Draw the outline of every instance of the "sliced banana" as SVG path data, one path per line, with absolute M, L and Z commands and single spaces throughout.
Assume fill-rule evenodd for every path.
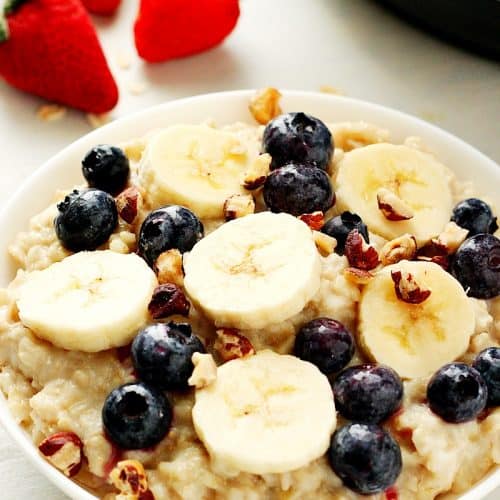
M 388 144 L 384 143 L 371 145 L 346 153 L 339 165 L 335 182 L 338 209 L 351 211 L 360 215 L 371 231 L 389 240 L 407 233 L 414 235 L 420 245 L 439 234 L 449 220 L 453 205 L 447 169 L 430 155 L 405 146 Z M 377 195 L 382 189 L 388 190 L 412 211 L 412 217 L 408 220 L 390 221 L 379 208 Z
M 436 264 L 428 262 L 402 261 L 396 264 L 383 268 L 363 289 L 359 309 L 359 323 L 360 343 L 367 354 L 376 361 L 390 366 L 396 370 L 401 377 L 414 378 L 431 374 L 443 365 L 460 357 L 467 349 L 471 335 L 474 331 L 475 318 L 471 303 L 458 281 Z M 391 277 L 391 271 L 400 271 L 411 274 L 417 284 L 431 291 L 429 297 L 419 304 L 410 304 L 397 298 L 394 281 Z
M 128 344 L 140 329 L 148 320 L 148 305 L 157 282 L 153 272 L 140 257 L 134 254 L 120 254 L 110 251 L 79 252 L 41 271 L 31 273 L 24 284 L 20 289 L 17 304 L 22 323 L 33 331 L 35 335 L 65 349 L 89 352 L 95 352 Z
M 189 254 L 184 256 L 185 288 L 195 305 L 201 308 L 208 317 L 215 321 L 217 325 L 245 329 L 259 329 L 271 324 L 280 322 L 300 312 L 319 289 L 321 265 L 311 231 L 306 224 L 290 215 L 264 212 L 247 216 L 226 223 L 197 243 Z
M 225 470 L 229 475 L 241 471 L 257 474 L 281 473 L 297 469 L 306 465 L 324 454 L 328 448 L 331 435 L 336 427 L 336 416 L 331 387 L 327 379 L 314 365 L 289 355 L 280 355 L 267 350 L 250 357 L 237 359 L 226 363 L 218 368 L 216 381 L 206 388 L 196 391 L 196 400 L 192 413 L 195 429 L 219 470 Z
M 222 218 L 224 201 L 232 195 L 247 193 L 241 184 L 244 173 L 249 166 L 252 159 L 235 134 L 205 126 L 178 125 L 162 130 L 152 137 L 146 149 L 141 167 L 140 181 L 147 192 L 147 198 L 154 208 L 167 204 L 179 204 L 189 208 L 202 218 Z

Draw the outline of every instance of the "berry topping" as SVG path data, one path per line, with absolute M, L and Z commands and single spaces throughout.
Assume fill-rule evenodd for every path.
M 110 439 L 118 446 L 123 449 L 140 449 L 152 447 L 158 443 L 169 431 L 172 419 L 172 408 L 167 398 L 159 390 L 140 382 L 125 384 L 113 390 L 106 398 L 102 412 L 103 425 Z
M 271 169 L 275 169 L 292 162 L 306 163 L 326 170 L 333 153 L 333 142 L 331 134 L 326 125 L 319 119 L 301 112 L 280 115 L 268 123 L 264 131 L 263 140 L 263 150 L 272 156 Z
M 469 296 L 481 299 L 490 299 L 500 295 L 500 240 L 494 236 L 489 234 L 480 234 L 470 237 L 459 247 L 451 264 L 451 273 L 461 284 Z
M 140 254 L 152 267 L 159 255 L 168 250 L 175 248 L 183 253 L 188 251 L 203 237 L 204 229 L 202 224 L 196 215 L 187 208 L 177 205 L 170 205 L 158 209 L 152 212 L 147 216 L 142 224 L 139 235 L 138 245 Z
M 190 325 L 185 323 L 175 323 L 171 322 L 167 324 L 161 323 L 148 326 L 139 333 L 132 343 L 132 357 L 134 366 L 139 378 L 144 381 L 165 390 L 184 390 L 188 388 L 188 380 L 193 371 L 192 355 L 196 352 L 204 353 L 205 349 L 200 339 L 193 334 Z
M 486 384 L 488 391 L 488 406 L 500 406 L 500 348 L 496 347 L 489 347 L 478 354 L 472 365 L 481 375 Z
M 403 395 L 403 383 L 395 371 L 387 366 L 377 365 L 361 365 L 347 368 L 335 379 L 333 386 L 336 408 L 344 418 L 359 422 L 377 424 L 386 419 L 400 407 Z
M 98 145 L 91 149 L 86 155 L 82 161 L 82 172 L 90 187 L 94 187 L 115 195 L 124 189 L 128 180 L 130 171 L 128 159 L 120 148 L 107 145 Z
M 358 215 L 347 211 L 345 211 L 340 215 L 332 218 L 327 221 L 322 228 L 321 231 L 337 240 L 337 245 L 334 251 L 340 255 L 344 254 L 347 237 L 350 232 L 355 229 L 362 235 L 366 243 L 369 243 L 369 236 L 367 227 Z
M 84 250 L 94 250 L 107 241 L 117 225 L 118 217 L 115 201 L 108 193 L 95 189 L 89 189 L 82 191 L 73 191 L 57 206 L 59 213 L 54 221 L 56 234 L 62 245 L 69 250 L 76 252 Z
M 457 362 L 448 364 L 444 366 L 434 374 L 429 383 L 427 389 L 427 397 L 429 405 L 432 411 L 448 422 L 455 423 L 465 422 L 474 419 L 485 408 L 488 396 L 487 386 L 480 374 L 475 368 L 470 367 L 466 364 Z
M 454 207 L 451 219 L 453 221 L 458 225 L 468 230 L 468 237 L 481 233 L 488 233 L 492 234 L 498 229 L 497 220 L 493 215 L 490 207 L 484 201 L 474 198 L 470 198 L 460 202 Z
M 339 476 L 347 487 L 361 494 L 367 495 L 382 492 L 392 485 L 399 476 L 402 466 L 402 458 L 399 446 L 395 440 L 383 429 L 375 425 L 352 423 L 337 430 L 333 435 L 328 453 L 330 464 L 335 473 Z
M 323 170 L 302 164 L 291 163 L 270 173 L 265 182 L 263 192 L 265 204 L 273 212 L 285 212 L 295 215 L 309 214 L 318 211 L 327 211 L 334 203 L 335 198 L 328 175 Z
M 299 331 L 295 340 L 294 353 L 297 357 L 310 362 L 317 366 L 321 372 L 328 375 L 339 371 L 347 365 L 354 355 L 355 345 L 353 336 L 341 322 L 328 318 L 319 318 L 311 321 L 304 325 Z

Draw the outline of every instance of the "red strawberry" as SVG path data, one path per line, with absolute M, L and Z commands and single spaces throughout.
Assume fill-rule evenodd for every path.
M 90 19 L 79 0 L 9 0 L 5 6 L 8 29 L 4 30 L 3 37 L 0 28 L 0 75 L 13 86 L 38 96 L 92 113 L 102 113 L 110 110 L 116 105 L 118 98 L 118 89 L 108 66 Z
M 83 4 L 90 13 L 101 15 L 112 15 L 118 8 L 120 6 L 121 0 L 82 0 Z
M 239 7 L 238 0 L 141 0 L 139 13 L 134 26 L 136 48 L 140 56 L 148 62 L 157 62 L 190 55 L 206 50 L 222 42 L 233 30 L 239 17 Z

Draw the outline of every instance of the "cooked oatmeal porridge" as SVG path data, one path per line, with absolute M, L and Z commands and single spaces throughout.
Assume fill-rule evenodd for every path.
M 102 499 L 345 499 L 368 498 L 430 499 L 463 493 L 500 463 L 500 350 L 500 312 L 499 231 L 493 215 L 499 213 L 494 201 L 477 195 L 472 184 L 458 179 L 414 136 L 397 146 L 386 129 L 363 122 L 325 124 L 303 113 L 276 116 L 266 127 L 240 123 L 219 127 L 212 123 L 172 126 L 118 147 L 97 147 L 82 161 L 86 184 L 58 191 L 49 206 L 31 219 L 27 230 L 19 233 L 8 249 L 18 268 L 16 277 L 0 295 L 0 387 L 17 422 L 27 431 L 49 462 Z M 103 158 L 116 166 L 113 177 L 102 170 Z M 488 268 L 480 252 L 497 261 Z M 463 379 L 471 390 L 463 396 Z

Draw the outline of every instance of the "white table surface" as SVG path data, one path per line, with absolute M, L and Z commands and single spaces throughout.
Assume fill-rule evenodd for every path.
M 119 16 L 111 20 L 95 19 L 103 44 L 121 91 L 121 100 L 111 117 L 119 117 L 142 108 L 180 97 L 213 91 L 272 86 L 294 89 L 317 90 L 324 85 L 336 87 L 347 95 L 394 107 L 433 122 L 467 141 L 498 162 L 500 158 L 500 72 L 497 64 L 446 44 L 411 27 L 369 0 L 242 0 L 242 16 L 234 33 L 222 46 L 198 56 L 157 65 L 145 65 L 135 55 L 131 32 L 137 1 L 125 0 Z M 36 112 L 43 101 L 20 93 L 0 82 L 0 207 L 21 181 L 54 153 L 91 129 L 83 114 L 71 111 L 62 120 L 48 123 L 37 119 Z M 0 427 L 0 499 L 5 500 L 62 500 L 68 497 L 60 493 L 30 465 Z M 120 57 L 130 58 L 131 66 L 126 71 L 117 62 Z M 134 95 L 130 89 L 145 87 L 141 95 Z M 488 499 L 499 498 L 499 491 Z

